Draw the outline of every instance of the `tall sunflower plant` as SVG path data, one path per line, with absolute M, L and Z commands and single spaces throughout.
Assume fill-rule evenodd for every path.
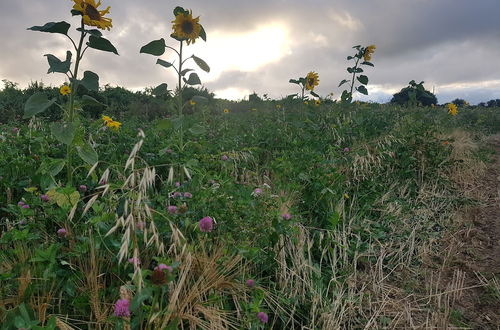
M 179 47 L 175 48 L 167 44 L 164 38 L 152 41 L 140 48 L 140 52 L 156 56 L 163 56 L 168 48 L 175 54 L 175 60 L 169 61 L 158 58 L 155 63 L 165 68 L 171 68 L 177 73 L 177 89 L 176 87 L 178 119 L 173 123 L 178 123 L 179 133 L 180 149 L 184 149 L 183 138 L 183 108 L 192 106 L 192 104 L 203 104 L 207 102 L 206 98 L 200 96 L 196 96 L 191 100 L 184 102 L 182 96 L 184 88 L 187 86 L 201 85 L 201 81 L 197 73 L 192 69 L 185 66 L 188 60 L 193 60 L 200 69 L 208 73 L 210 69 L 209 65 L 202 59 L 193 54 L 189 56 L 185 56 L 185 48 L 191 44 L 194 44 L 199 37 L 206 42 L 206 33 L 199 21 L 199 17 L 193 17 L 192 11 L 178 6 L 173 11 L 175 19 L 172 22 L 172 32 L 169 36 L 179 43 Z M 161 94 L 161 91 L 167 91 L 168 83 L 162 83 L 154 89 L 156 94 Z M 202 126 L 191 129 L 195 133 L 200 131 Z M 161 126 L 169 126 L 164 123 Z
M 349 61 L 354 61 L 354 65 L 350 67 L 347 67 L 347 72 L 352 75 L 351 79 L 345 79 L 341 81 L 338 87 L 340 87 L 345 84 L 350 83 L 350 86 L 348 90 L 344 90 L 341 96 L 341 101 L 344 103 L 351 103 L 353 98 L 353 92 L 356 91 L 364 95 L 368 95 L 368 91 L 366 87 L 369 81 L 368 77 L 365 75 L 360 75 L 356 77 L 357 74 L 365 72 L 361 66 L 369 66 L 374 67 L 373 63 L 370 62 L 373 54 L 377 46 L 373 45 L 365 47 L 358 45 L 353 47 L 353 49 L 356 49 L 356 53 L 352 56 L 348 56 L 347 59 Z M 359 84 L 356 88 L 355 86 L 356 80 Z
M 314 88 L 319 85 L 319 77 L 318 73 L 311 71 L 305 76 L 307 77 L 301 77 L 297 79 L 290 79 L 289 82 L 295 84 L 299 85 L 301 89 L 300 99 L 305 102 L 308 98 L 308 96 L 304 94 L 307 90 L 312 96 L 320 98 L 319 97 L 319 95 L 314 92 Z M 298 97 L 298 94 L 287 95 L 292 98 Z
M 43 112 L 53 105 L 60 107 L 65 112 L 63 122 L 53 123 L 50 127 L 52 135 L 59 141 L 66 145 L 66 159 L 53 159 L 54 169 L 50 174 L 55 177 L 66 165 L 68 184 L 71 184 L 73 172 L 72 156 L 75 149 L 82 160 L 90 166 L 94 166 L 98 160 L 98 156 L 92 145 L 88 143 L 77 113 L 86 104 L 97 104 L 106 106 L 85 93 L 99 90 L 99 76 L 91 71 L 83 71 L 83 78 L 80 74 L 80 65 L 84 55 L 89 48 L 118 54 L 117 50 L 110 41 L 103 37 L 101 30 L 109 30 L 112 26 L 112 19 L 105 16 L 109 13 L 110 7 L 104 9 L 100 8 L 102 1 L 90 0 L 70 0 L 74 3 L 70 14 L 79 17 L 79 24 L 77 28 L 79 39 L 72 38 L 68 33 L 71 25 L 65 21 L 47 23 L 42 26 L 31 26 L 28 30 L 62 35 L 68 39 L 73 47 L 73 51 L 68 50 L 63 60 L 52 54 L 45 54 L 49 66 L 48 73 L 58 73 L 66 75 L 68 81 L 60 88 L 60 92 L 63 96 L 64 104 L 58 104 L 55 98 L 49 100 L 44 93 L 36 93 L 29 98 L 24 107 L 24 118 L 30 118 Z M 84 95 L 77 99 L 77 95 Z

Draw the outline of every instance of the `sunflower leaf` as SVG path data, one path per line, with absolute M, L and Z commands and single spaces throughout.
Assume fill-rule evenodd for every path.
M 186 10 L 182 7 L 178 6 L 174 8 L 173 12 L 174 16 L 178 16 L 180 14 L 185 14 L 185 15 L 189 14 L 189 11 Z
M 55 56 L 51 54 L 47 54 L 43 55 L 46 56 L 49 64 L 48 74 L 57 72 L 60 73 L 67 73 L 70 69 L 72 54 L 69 50 L 68 52 L 67 50 L 66 59 L 64 62 Z
M 99 30 L 95 29 L 90 30 L 79 28 L 77 28 L 77 31 L 83 32 L 82 31 L 87 33 L 96 37 L 102 37 L 102 33 Z
M 360 86 L 356 88 L 357 91 L 365 95 L 368 95 L 368 92 L 365 86 Z
M 101 105 L 99 106 L 107 107 L 107 105 L 100 102 L 94 98 L 88 95 L 83 95 L 82 98 L 82 103 L 85 105 Z
M 50 129 L 52 134 L 58 141 L 67 145 L 69 145 L 73 142 L 76 132 L 76 127 L 74 123 L 68 122 L 59 123 L 55 122 L 50 125 Z
M 24 119 L 29 118 L 48 109 L 49 107 L 55 103 L 56 99 L 49 100 L 45 94 L 40 93 L 36 93 L 31 96 L 27 101 L 24 106 Z
M 206 42 L 207 37 L 206 35 L 206 31 L 204 30 L 203 26 L 199 25 L 201 26 L 201 28 L 199 36 Z
M 76 149 L 80 158 L 90 165 L 94 165 L 98 160 L 98 155 L 97 153 L 91 145 L 86 142 L 85 143 L 81 145 L 76 147 Z
M 84 78 L 78 82 L 80 83 L 80 84 L 90 91 L 98 91 L 99 89 L 99 77 L 96 73 L 89 71 L 85 71 L 84 74 Z
M 83 13 L 80 11 L 73 9 L 71 11 L 72 16 L 79 16 L 77 15 L 83 16 Z
M 169 62 L 159 59 L 158 58 L 156 64 L 158 64 L 166 68 L 171 67 L 173 64 Z
M 185 69 L 180 72 L 181 76 L 185 76 L 186 74 L 187 73 L 191 71 L 193 71 L 193 69 Z
M 208 73 L 209 71 L 210 73 L 210 68 L 206 62 L 200 58 L 194 55 L 192 55 L 192 57 L 196 64 L 203 70 Z
M 359 75 L 361 76 L 357 77 L 357 79 L 361 84 L 366 85 L 367 85 L 369 80 L 367 76 L 365 75 Z
M 184 82 L 189 85 L 194 85 L 201 84 L 201 81 L 199 77 L 196 73 L 191 73 L 188 79 L 183 78 Z
M 300 84 L 299 80 L 291 79 L 290 78 L 289 83 Z
M 62 22 L 49 22 L 42 26 L 34 26 L 27 29 L 29 30 L 43 32 L 54 33 L 58 33 L 66 35 L 70 27 L 70 24 L 64 21 L 60 21 Z
M 366 65 L 374 67 L 374 65 L 370 62 L 365 61 L 360 64 L 365 65 Z
M 338 86 L 339 87 L 348 82 L 350 81 L 345 79 L 343 80 L 342 80 Z
M 163 83 L 159 85 L 152 90 L 152 94 L 157 97 L 168 94 L 168 85 L 165 83 Z
M 93 35 L 90 35 L 89 40 L 89 42 L 87 42 L 88 47 L 103 51 L 111 52 L 117 54 L 115 55 L 119 55 L 116 48 L 114 47 L 110 41 L 106 39 L 101 37 L 97 37 Z
M 319 98 L 319 95 L 312 91 L 310 91 L 310 94 L 314 96 Z
M 164 54 L 166 46 L 165 41 L 162 37 L 161 39 L 152 41 L 140 49 L 140 53 L 145 53 L 150 54 L 156 56 L 160 56 Z

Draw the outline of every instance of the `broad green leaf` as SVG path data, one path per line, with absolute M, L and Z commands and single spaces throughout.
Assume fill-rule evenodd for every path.
M 351 93 L 346 90 L 344 90 L 341 96 L 341 101 L 344 102 L 350 103 L 352 101 L 352 97 Z
M 84 74 L 84 78 L 78 82 L 80 83 L 80 84 L 90 91 L 99 91 L 99 77 L 96 73 L 89 71 L 85 71 Z
M 157 129 L 160 130 L 169 130 L 173 126 L 172 122 L 168 119 L 161 119 L 163 120 L 159 120 L 156 126 Z
M 49 69 L 47 73 L 56 73 L 54 72 L 63 73 L 67 73 L 70 69 L 72 54 L 69 50 L 68 52 L 67 50 L 66 59 L 64 62 L 55 56 L 51 54 L 47 54 L 43 55 L 46 56 L 49 64 Z
M 97 153 L 94 149 L 89 143 L 86 142 L 82 145 L 80 145 L 76 147 L 76 149 L 80 158 L 90 165 L 94 165 L 98 160 L 98 157 Z
M 185 80 L 187 79 L 183 78 L 185 83 L 189 85 L 194 85 L 201 84 L 201 81 L 196 73 L 191 73 L 189 77 L 189 79 Z
M 83 95 L 82 98 L 82 103 L 85 105 L 98 105 L 102 106 L 107 107 L 107 105 L 100 102 L 94 98 L 88 95 Z
M 166 68 L 171 67 L 173 64 L 169 62 L 159 59 L 158 58 L 156 64 L 158 64 Z
M 63 143 L 67 145 L 69 145 L 73 142 L 75 135 L 76 131 L 76 127 L 74 123 L 66 122 L 55 122 L 50 125 L 51 132 L 58 141 Z
M 76 10 L 72 9 L 71 12 L 72 16 L 81 16 L 83 15 L 81 11 Z
M 355 72 L 358 73 L 362 73 L 364 70 L 363 69 L 358 67 L 359 68 L 356 68 Z
M 299 81 L 294 79 L 290 79 L 289 82 L 290 83 L 299 84 Z
M 45 173 L 47 173 L 51 175 L 51 176 L 55 176 L 64 168 L 66 161 L 63 159 L 52 159 L 47 165 L 45 169 Z
M 56 99 L 49 100 L 45 94 L 40 93 L 36 93 L 29 98 L 25 104 L 24 109 L 24 119 L 29 118 L 48 109 L 49 107 L 55 103 Z
M 189 129 L 190 132 L 195 135 L 202 135 L 206 133 L 206 127 L 199 124 L 197 124 L 195 125 Z
M 310 91 L 310 94 L 314 96 L 319 98 L 319 95 L 316 93 L 312 91 Z
M 366 65 L 374 67 L 374 65 L 370 62 L 365 61 L 365 62 L 360 63 L 363 65 Z
M 368 92 L 365 86 L 360 86 L 356 88 L 357 91 L 365 95 L 368 95 Z
M 60 21 L 62 22 L 49 22 L 42 26 L 35 26 L 28 28 L 28 30 L 44 32 L 53 33 L 58 33 L 66 35 L 70 27 L 70 24 L 64 21 Z
M 350 60 L 354 58 L 353 56 L 347 56 L 347 60 Z
M 369 80 L 367 76 L 365 75 L 361 75 L 357 77 L 357 79 L 361 84 L 366 85 L 367 85 Z
M 199 67 L 206 72 L 210 72 L 210 68 L 206 62 L 200 58 L 195 56 L 196 55 L 192 55 L 193 60 L 194 60 Z
M 338 86 L 339 87 L 348 82 L 350 81 L 345 79 L 343 80 L 342 80 Z
M 153 292 L 151 288 L 144 288 L 139 292 L 135 295 L 131 302 L 130 306 L 130 310 L 133 312 L 137 311 L 145 300 L 147 300 L 151 298 Z
M 89 30 L 80 28 L 77 28 L 77 31 L 83 31 L 87 33 L 96 37 L 102 37 L 102 33 L 97 29 L 93 29 Z
M 156 56 L 160 56 L 164 54 L 166 46 L 165 41 L 162 37 L 161 39 L 152 41 L 140 49 L 140 53 L 145 53 L 150 54 Z
M 78 191 L 74 191 L 70 193 L 65 194 L 65 193 L 58 192 L 56 189 L 51 189 L 53 190 L 49 190 L 46 194 L 49 198 L 50 203 L 55 203 L 60 207 L 64 209 L 68 209 L 72 207 L 77 204 L 80 198 L 80 195 Z
M 191 71 L 195 71 L 192 69 L 185 69 L 180 72 L 181 76 L 185 76 L 186 74 L 187 73 Z
M 350 67 L 348 67 L 347 70 L 348 73 L 353 73 L 354 71 L 354 69 Z
M 116 48 L 114 47 L 110 41 L 106 39 L 101 37 L 97 37 L 93 35 L 90 35 L 89 39 L 89 43 L 88 41 L 87 44 L 90 48 L 92 48 L 103 51 L 111 52 L 117 54 L 115 55 L 119 55 Z
M 173 12 L 174 16 L 176 16 L 180 14 L 186 14 L 186 15 L 190 13 L 182 7 L 178 6 L 174 8 Z
M 159 97 L 157 96 L 162 96 L 168 94 L 168 86 L 166 83 L 162 83 L 153 89 L 152 92 L 153 95 Z

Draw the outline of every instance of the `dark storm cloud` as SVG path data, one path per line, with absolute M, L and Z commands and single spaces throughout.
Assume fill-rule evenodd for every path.
M 319 94 L 324 95 L 334 91 L 337 96 L 342 92 L 337 87 L 339 81 L 348 78 L 346 56 L 350 55 L 354 44 L 377 44 L 377 49 L 373 58 L 376 68 L 368 68 L 370 99 L 380 101 L 388 99 L 392 93 L 407 85 L 410 80 L 424 81 L 427 89 L 435 88 L 440 102 L 445 102 L 457 97 L 468 98 L 472 103 L 493 98 L 500 98 L 500 88 L 495 82 L 487 86 L 481 82 L 500 80 L 500 67 L 496 62 L 500 55 L 500 0 L 405 0 L 275 1 L 210 1 L 194 0 L 181 3 L 186 8 L 191 8 L 196 16 L 200 15 L 208 36 L 207 45 L 195 46 L 196 50 L 209 46 L 211 35 L 245 34 L 265 25 L 277 22 L 287 27 L 289 41 L 280 59 L 260 65 L 252 71 L 231 67 L 224 71 L 201 76 L 210 90 L 237 88 L 277 97 L 297 92 L 297 86 L 288 83 L 288 79 L 306 75 L 308 71 L 317 71 L 320 75 Z M 140 47 L 151 40 L 170 34 L 173 4 L 163 1 L 104 0 L 105 5 L 110 5 L 114 28 L 105 34 L 118 48 L 120 56 L 99 52 L 89 52 L 83 63 L 84 68 L 100 73 L 101 82 L 138 89 L 168 81 L 173 86 L 175 79 L 173 72 L 155 65 L 155 57 L 138 53 Z M 26 31 L 26 27 L 51 21 L 70 20 L 74 25 L 77 21 L 68 16 L 72 1 L 0 1 L 0 45 L 0 78 L 16 81 L 24 86 L 32 79 L 59 85 L 65 76 L 52 74 L 46 76 L 47 65 L 43 54 L 52 53 L 62 57 L 69 46 L 64 37 Z M 225 62 L 224 54 L 218 54 L 216 58 L 204 58 L 210 63 Z M 248 55 L 258 56 L 267 49 L 252 49 Z

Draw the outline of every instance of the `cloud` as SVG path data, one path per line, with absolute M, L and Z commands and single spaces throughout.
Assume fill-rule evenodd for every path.
M 342 92 L 337 86 L 342 79 L 348 79 L 346 56 L 353 54 L 352 45 L 377 44 L 377 49 L 373 58 L 375 68 L 367 68 L 366 73 L 370 79 L 368 100 L 386 100 L 413 79 L 419 81 L 424 80 L 426 88 L 437 90 L 439 101 L 457 98 L 470 98 L 468 102 L 477 102 L 499 97 L 497 85 L 484 85 L 483 82 L 494 81 L 500 76 L 500 67 L 494 62 L 500 55 L 500 22 L 497 18 L 500 7 L 498 0 L 402 0 L 340 1 L 316 0 L 307 2 L 295 0 L 214 1 L 186 0 L 184 6 L 193 10 L 195 16 L 199 15 L 208 35 L 207 43 L 200 40 L 185 50 L 203 58 L 211 67 L 211 73 L 199 73 L 205 86 L 220 95 L 240 99 L 250 91 L 275 97 L 279 97 L 298 92 L 297 86 L 288 83 L 288 79 L 304 76 L 310 71 L 319 72 L 320 82 L 317 91 L 321 96 L 333 92 L 338 96 Z M 176 44 L 167 37 L 171 33 L 172 7 L 162 1 L 103 0 L 105 5 L 110 5 L 114 28 L 105 34 L 117 47 L 120 55 L 89 50 L 82 64 L 83 69 L 98 72 L 102 86 L 106 83 L 138 89 L 166 82 L 173 88 L 176 80 L 174 72 L 155 64 L 156 57 L 139 53 L 140 47 L 152 40 L 165 37 L 171 46 Z M 62 57 L 71 45 L 63 36 L 27 31 L 28 26 L 41 25 L 49 21 L 69 20 L 74 26 L 78 20 L 69 16 L 71 2 L 42 2 L 34 0 L 0 2 L 0 41 L 2 48 L 0 55 L 0 78 L 15 81 L 25 87 L 32 79 L 58 85 L 64 81 L 65 75 L 53 74 L 47 75 L 47 64 L 43 54 L 52 53 Z M 174 54 L 168 53 L 161 58 L 174 61 Z M 197 67 L 192 62 L 189 67 Z

